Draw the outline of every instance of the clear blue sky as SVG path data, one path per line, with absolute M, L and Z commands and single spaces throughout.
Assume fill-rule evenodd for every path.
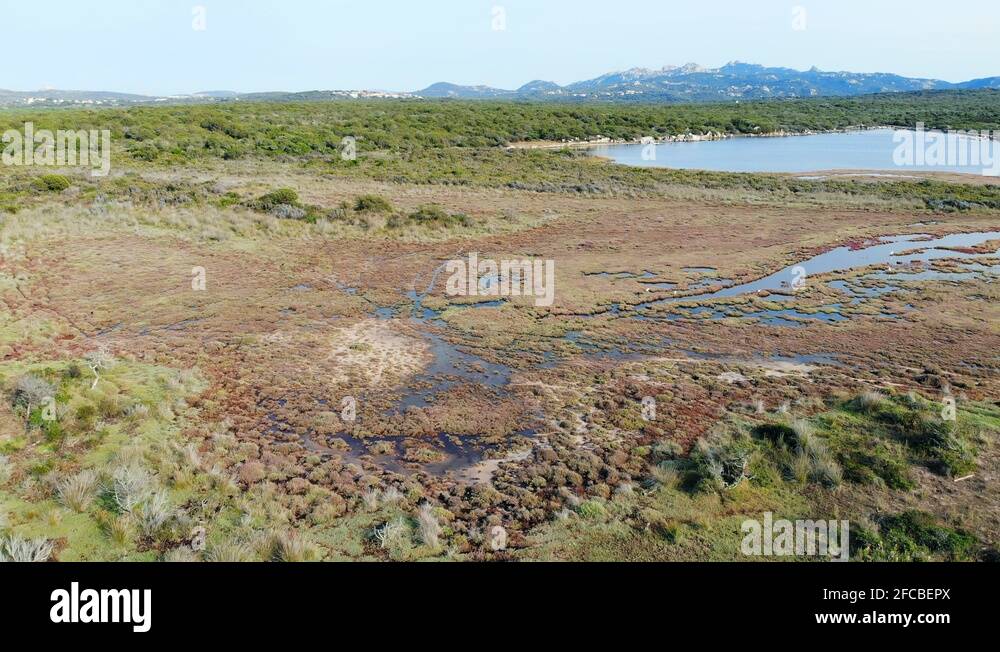
M 0 89 L 33 90 L 46 87 L 162 94 L 226 89 L 239 91 L 377 88 L 414 91 L 439 80 L 513 88 L 538 77 L 564 84 L 620 69 L 692 62 L 715 67 L 732 60 L 800 68 L 895 73 L 957 81 L 1000 74 L 1000 4 L 993 0 L 596 0 L 1 0 L 5 59 L 0 71 Z M 494 6 L 506 10 L 506 31 L 492 30 Z M 193 30 L 193 7 L 205 6 L 206 30 Z M 805 30 L 793 29 L 794 7 L 806 9 Z

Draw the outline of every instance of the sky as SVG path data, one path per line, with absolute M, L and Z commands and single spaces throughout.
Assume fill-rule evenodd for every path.
M 162 95 L 221 89 L 242 92 L 347 89 L 418 90 L 438 81 L 515 88 L 536 78 L 566 84 L 633 67 L 657 68 L 694 62 L 714 68 L 732 60 L 793 68 L 893 73 L 955 81 L 1000 75 L 1000 14 L 996 0 L 709 0 L 198 0 L 0 0 L 5 60 L 0 68 L 0 88 L 15 90 L 61 89 L 100 90 Z

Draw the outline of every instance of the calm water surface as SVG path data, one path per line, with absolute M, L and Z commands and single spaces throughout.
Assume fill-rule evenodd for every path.
M 737 172 L 776 172 L 799 173 L 823 170 L 874 170 L 905 176 L 908 172 L 923 171 L 953 172 L 981 174 L 982 168 L 966 166 L 896 166 L 893 160 L 893 153 L 899 145 L 894 140 L 895 130 L 885 129 L 841 133 L 783 137 L 745 138 L 685 143 L 666 143 L 654 145 L 655 160 L 645 160 L 643 153 L 645 146 L 640 144 L 602 145 L 588 150 L 594 155 L 612 159 L 618 163 L 633 166 Z M 979 142 L 966 140 L 971 145 Z

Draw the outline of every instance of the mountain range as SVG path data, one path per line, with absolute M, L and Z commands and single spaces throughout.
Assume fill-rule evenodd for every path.
M 815 68 L 805 71 L 736 62 L 731 62 L 719 68 L 706 68 L 693 64 L 656 69 L 634 68 L 563 86 L 551 82 L 535 80 L 513 91 L 481 86 L 462 86 L 441 82 L 414 94 L 426 98 L 621 101 L 688 102 L 859 95 L 889 92 L 994 88 L 1000 88 L 1000 76 L 958 83 L 922 78 L 910 78 L 888 73 L 827 72 Z
M 957 83 L 925 78 L 911 78 L 888 73 L 829 72 L 815 68 L 805 71 L 737 62 L 731 62 L 719 68 L 706 68 L 693 64 L 655 69 L 633 68 L 562 86 L 550 81 L 534 80 L 515 90 L 508 90 L 479 85 L 467 86 L 439 82 L 417 92 L 399 92 L 368 90 L 321 90 L 291 93 L 287 92 L 240 93 L 226 90 L 207 91 L 186 95 L 152 96 L 100 91 L 41 90 L 28 92 L 0 90 L 0 106 L 122 106 L 138 104 L 252 101 L 316 101 L 349 99 L 430 98 L 446 98 L 480 100 L 651 102 L 670 103 L 861 95 L 877 93 L 933 90 L 1000 89 L 1000 77 L 990 77 Z

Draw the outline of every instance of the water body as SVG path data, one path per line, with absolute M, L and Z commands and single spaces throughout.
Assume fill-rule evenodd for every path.
M 852 306 L 859 305 L 870 299 L 876 298 L 893 293 L 901 291 L 900 287 L 893 285 L 889 285 L 874 287 L 861 286 L 842 280 L 830 281 L 827 285 L 832 288 L 842 292 L 850 297 Z
M 728 287 L 711 293 L 662 299 L 645 305 L 655 305 L 667 303 L 700 301 L 741 296 L 764 291 L 787 291 L 804 270 L 806 280 L 808 276 L 834 272 L 844 272 L 875 265 L 894 266 L 947 258 L 961 259 L 981 255 L 952 250 L 945 247 L 973 247 L 989 240 L 1000 239 L 1000 231 L 992 231 L 948 235 L 936 238 L 921 234 L 881 237 L 877 244 L 864 248 L 840 247 L 783 269 L 770 275 L 752 282 Z
M 609 158 L 620 164 L 641 167 L 655 167 L 733 172 L 776 172 L 798 173 L 822 170 L 858 170 L 891 171 L 903 175 L 908 171 L 931 171 L 982 174 L 982 167 L 960 166 L 896 166 L 892 155 L 899 145 L 894 139 L 895 130 L 885 129 L 785 137 L 737 138 L 715 141 L 664 143 L 651 146 L 655 159 L 644 155 L 648 146 L 639 144 L 603 145 L 588 150 L 594 155 Z M 962 137 L 963 145 L 979 147 L 979 141 Z
M 449 328 L 438 311 L 424 306 L 423 302 L 433 289 L 441 272 L 441 266 L 432 273 L 428 287 L 422 291 L 415 288 L 406 294 L 413 304 L 409 313 L 389 307 L 378 308 L 374 315 L 381 319 L 408 318 L 418 326 L 431 348 L 432 361 L 388 413 L 430 406 L 440 394 L 461 384 L 475 384 L 500 393 L 505 392 L 513 372 L 510 366 L 491 362 L 469 350 L 447 341 L 438 331 Z M 662 299 L 634 306 L 637 311 L 659 304 L 738 296 L 759 291 L 788 289 L 798 267 L 804 267 L 810 275 L 883 264 L 888 267 L 941 258 L 967 259 L 979 254 L 947 250 L 942 247 L 970 247 L 992 239 L 1000 239 L 1000 231 L 952 235 L 936 238 L 918 234 L 881 238 L 877 243 L 865 248 L 840 247 L 750 283 L 723 288 L 707 294 Z M 479 445 L 475 436 L 441 433 L 432 443 L 442 456 L 440 461 L 417 465 L 416 469 L 436 475 L 452 473 L 469 474 L 485 463 L 488 453 L 495 447 Z M 816 322 L 832 324 L 849 319 L 841 313 L 843 304 L 835 303 L 813 312 L 784 309 L 741 312 L 738 317 L 754 319 L 765 326 L 800 327 Z M 371 452 L 367 446 L 380 441 L 400 443 L 400 438 L 386 438 L 361 441 L 342 433 L 339 437 L 347 443 L 350 451 L 335 451 L 304 437 L 307 448 L 325 454 L 337 454 L 348 461 L 371 460 L 388 471 L 403 474 L 415 472 L 398 458 L 398 454 L 380 455 Z M 655 352 L 636 347 L 601 347 L 574 330 L 564 337 L 590 359 L 636 360 Z M 667 315 L 649 316 L 634 314 L 632 318 L 670 321 L 696 318 L 718 320 L 733 317 L 726 308 L 701 306 L 688 309 L 681 307 Z M 872 289 L 843 281 L 832 281 L 829 285 L 845 294 L 853 304 L 902 289 L 889 283 Z M 657 275 L 644 269 L 641 274 L 630 272 L 598 273 L 594 276 L 647 281 Z M 996 273 L 996 267 L 969 262 L 965 265 L 970 275 Z M 684 268 L 687 273 L 710 275 L 718 272 L 713 268 Z M 500 307 L 503 300 L 465 306 L 471 309 Z M 733 281 L 709 276 L 701 280 L 716 285 Z M 542 368 L 556 364 L 555 358 L 547 356 Z M 621 306 L 612 306 L 611 315 L 621 314 Z M 522 435 L 531 436 L 533 431 L 523 431 Z M 863 278 L 875 279 L 878 273 Z M 884 314 L 888 319 L 899 316 Z

